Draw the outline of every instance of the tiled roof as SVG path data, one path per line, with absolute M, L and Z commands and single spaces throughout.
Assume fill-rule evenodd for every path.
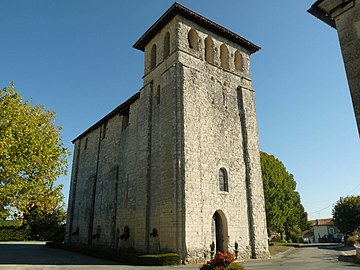
M 320 219 L 312 220 L 310 222 L 312 227 L 313 226 L 334 226 L 335 224 L 335 222 L 333 218 L 328 218 L 324 219 Z
M 224 37 L 237 44 L 247 49 L 251 54 L 257 51 L 261 48 L 235 33 L 212 21 L 198 14 L 191 10 L 176 2 L 145 32 L 142 36 L 133 46 L 135 48 L 144 51 L 145 47 L 156 34 L 172 19 L 177 15 L 184 17 L 192 21 L 210 31 L 214 33 Z

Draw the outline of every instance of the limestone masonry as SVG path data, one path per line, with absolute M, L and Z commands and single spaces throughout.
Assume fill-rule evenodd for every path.
M 358 129 L 358 133 L 360 136 L 360 57 L 360 0 L 346 0 L 341 1 L 337 0 L 317 0 L 311 7 L 308 12 L 326 23 L 337 30 L 339 40 L 346 72 L 352 100 L 355 117 Z
M 137 93 L 79 136 L 73 141 L 75 145 L 66 236 L 66 243 L 82 244 L 148 253 L 176 252 L 182 255 L 184 262 L 196 262 L 209 258 L 210 244 L 214 241 L 217 251 L 234 251 L 235 241 L 239 246 L 239 255 L 244 258 L 253 257 L 260 258 L 268 256 L 267 232 L 258 143 L 258 133 L 252 83 L 249 69 L 250 55 L 260 48 L 245 39 L 179 4 L 175 3 L 135 44 L 135 48 L 144 52 L 144 85 Z

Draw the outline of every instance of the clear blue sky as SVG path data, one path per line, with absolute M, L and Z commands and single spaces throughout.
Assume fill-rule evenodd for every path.
M 184 0 L 179 2 L 210 19 L 226 27 L 262 47 L 252 58 L 251 70 L 256 94 L 256 103 L 260 137 L 260 148 L 280 159 L 294 176 L 305 208 L 310 218 L 331 217 L 331 205 L 341 197 L 351 194 L 360 194 L 360 144 L 336 31 L 305 12 L 315 0 L 290 1 L 286 0 L 269 1 L 219 0 L 196 1 Z M 74 151 L 70 141 L 141 88 L 143 69 L 143 53 L 131 47 L 137 40 L 170 6 L 174 1 L 158 0 L 109 0 L 103 1 L 75 0 L 39 0 L 35 1 L 17 0 L 1 0 L 0 5 L 0 87 L 4 87 L 13 81 L 22 96 L 57 112 L 57 124 L 63 126 L 63 135 L 66 146 Z M 58 180 L 64 185 L 64 195 L 68 198 L 70 174 Z

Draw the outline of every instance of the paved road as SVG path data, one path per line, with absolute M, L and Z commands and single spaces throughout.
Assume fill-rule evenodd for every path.
M 68 270 L 73 269 L 78 270 L 82 269 L 99 270 L 132 270 L 136 269 L 141 270 L 165 269 L 180 270 L 194 270 L 199 268 L 195 266 L 157 267 L 133 266 L 122 265 L 112 262 L 94 258 L 67 251 L 49 248 L 45 247 L 43 242 L 0 242 L 0 270 L 32 270 L 36 269 L 45 270 Z M 356 265 L 352 263 L 338 261 L 338 256 L 342 254 L 335 249 L 320 247 L 309 247 L 297 249 L 281 258 L 266 260 L 252 260 L 243 263 L 248 270 L 276 270 L 280 269 L 299 270 L 315 270 L 319 269 L 330 270 L 335 269 L 339 270 L 346 269 L 360 269 L 360 265 Z M 355 252 L 349 251 L 348 254 Z
M 329 270 L 356 269 L 360 268 L 360 265 L 358 265 L 350 262 L 338 261 L 339 256 L 343 257 L 351 255 L 355 255 L 355 250 L 339 251 L 337 247 L 330 247 L 324 246 L 322 247 L 304 247 L 295 249 L 291 252 L 280 258 L 273 259 L 267 260 L 253 260 L 244 262 L 244 264 L 248 270 L 267 270 L 271 269 L 277 270 L 281 269 L 288 270 Z
M 197 267 L 182 266 L 172 267 L 154 267 L 121 265 L 115 262 L 103 260 L 68 251 L 64 250 L 50 248 L 46 248 L 43 242 L 0 242 L 0 270 L 43 270 L 68 270 L 72 269 L 79 270 L 87 269 L 92 270 L 132 270 L 136 269 L 141 270 L 164 269 L 181 270 L 185 269 L 194 270 L 199 268 Z

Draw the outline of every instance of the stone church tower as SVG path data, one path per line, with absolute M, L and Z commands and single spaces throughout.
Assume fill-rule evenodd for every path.
M 236 34 L 175 2 L 149 29 L 135 44 L 134 48 L 144 51 L 144 84 L 141 90 L 87 130 L 73 141 L 75 145 L 66 237 L 66 243 L 84 244 L 153 253 L 174 252 L 180 253 L 185 261 L 194 261 L 208 257 L 209 245 L 214 241 L 217 250 L 233 252 L 235 241 L 239 244 L 240 257 L 268 257 L 266 222 L 258 143 L 258 136 L 253 89 L 249 70 L 250 56 L 260 48 Z

